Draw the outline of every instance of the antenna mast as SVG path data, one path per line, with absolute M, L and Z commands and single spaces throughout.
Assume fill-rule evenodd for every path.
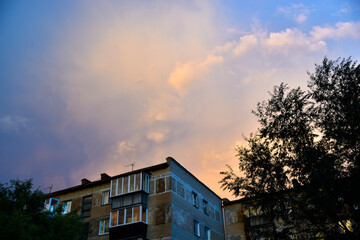
M 126 167 L 127 167 L 131 166 L 132 168 L 131 172 L 132 171 L 133 171 L 135 163 L 136 162 L 131 162 L 130 164 L 125 166 Z
M 50 186 L 45 189 L 49 189 L 49 193 L 51 193 L 53 187 L 52 183 Z

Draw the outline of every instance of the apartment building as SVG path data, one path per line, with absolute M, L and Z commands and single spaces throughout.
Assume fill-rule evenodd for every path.
M 265 216 L 261 214 L 260 210 L 256 208 L 251 204 L 253 200 L 249 199 L 242 198 L 237 200 L 231 201 L 223 198 L 223 203 L 224 225 L 226 235 L 225 240 L 243 240 L 250 239 L 250 235 L 252 239 L 267 239 L 263 237 L 257 237 L 256 234 L 262 232 L 269 232 L 273 231 L 274 223 L 268 220 Z
M 222 199 L 174 159 L 169 156 L 164 163 L 110 177 L 106 173 L 101 174 L 101 179 L 93 182 L 83 178 L 80 185 L 48 194 L 47 207 L 51 211 L 59 202 L 63 203 L 65 213 L 72 210 L 77 210 L 89 227 L 88 240 L 116 240 L 120 239 L 127 240 L 143 240 L 147 239 L 166 240 L 196 240 L 200 239 L 213 240 L 221 240 L 225 239 L 222 209 Z

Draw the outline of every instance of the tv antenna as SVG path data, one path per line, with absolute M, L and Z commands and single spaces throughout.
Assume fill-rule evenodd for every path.
M 51 193 L 53 186 L 52 184 L 48 187 L 44 189 L 49 189 L 49 193 Z
M 130 164 L 125 166 L 126 167 L 127 167 L 131 166 L 132 168 L 131 172 L 132 171 L 133 171 L 135 163 L 136 162 L 131 162 Z

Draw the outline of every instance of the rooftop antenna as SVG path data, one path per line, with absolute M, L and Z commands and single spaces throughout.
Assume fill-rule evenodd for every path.
M 49 189 L 49 193 L 51 193 L 53 186 L 52 184 L 48 187 L 44 189 Z
M 132 167 L 132 171 L 133 171 L 135 163 L 136 162 L 131 162 L 130 164 L 125 166 L 126 167 L 132 166 L 130 167 Z

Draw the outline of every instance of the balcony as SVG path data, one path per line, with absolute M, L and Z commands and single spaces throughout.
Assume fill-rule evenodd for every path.
M 112 211 L 110 215 L 110 223 L 109 236 L 110 240 L 115 239 L 131 239 L 146 238 L 147 224 L 147 208 L 142 205 L 135 206 L 124 208 Z
M 135 223 L 122 225 L 115 227 L 111 227 L 109 230 L 109 240 L 130 240 L 134 239 L 138 240 L 139 238 L 142 239 L 146 239 L 147 228 L 147 224 L 143 222 L 137 222 Z

